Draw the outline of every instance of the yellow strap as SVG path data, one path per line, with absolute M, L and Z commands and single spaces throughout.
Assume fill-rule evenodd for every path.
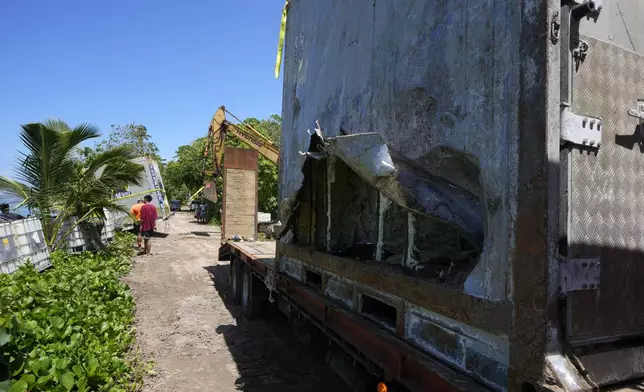
M 282 56 L 284 44 L 286 23 L 287 19 L 287 15 L 289 6 L 289 0 L 286 0 L 282 13 L 281 23 L 279 37 L 277 55 L 275 70 L 275 78 L 278 79 L 282 60 Z
M 155 188 L 157 189 L 152 189 L 141 192 L 136 193 L 127 195 L 122 197 L 112 199 L 111 201 L 118 201 L 122 200 L 147 194 L 158 191 L 162 191 L 163 194 L 166 195 L 165 194 L 164 190 L 160 188 Z
M 203 186 L 189 198 L 189 202 L 190 201 L 194 200 L 199 193 L 206 187 L 204 186 Z

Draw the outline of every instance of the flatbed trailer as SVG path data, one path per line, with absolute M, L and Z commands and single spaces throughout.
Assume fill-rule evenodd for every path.
M 349 355 L 351 364 L 336 364 L 331 356 L 327 354 L 327 360 L 341 375 L 356 391 L 376 391 L 379 383 L 384 383 L 389 391 L 491 391 L 463 374 L 428 356 L 396 336 L 394 331 L 388 330 L 370 317 L 356 313 L 343 303 L 334 301 L 323 295 L 327 282 L 324 273 L 317 276 L 310 270 L 292 271 L 288 273 L 275 273 L 276 242 L 237 242 L 229 241 L 222 243 L 220 250 L 220 260 L 230 260 L 230 282 L 234 295 L 234 303 L 242 306 L 244 317 L 257 318 L 263 313 L 268 302 L 274 302 L 280 310 L 290 318 L 304 318 L 330 341 L 330 353 L 338 351 Z M 303 274 L 304 278 L 300 280 L 298 274 Z M 302 253 L 308 251 L 302 247 Z

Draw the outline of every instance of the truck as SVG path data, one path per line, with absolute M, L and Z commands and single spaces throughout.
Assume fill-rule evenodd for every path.
M 475 1 L 352 0 L 325 2 L 290 0 L 284 10 L 285 31 L 279 185 L 281 231 L 276 242 L 225 242 L 220 257 L 228 257 L 234 297 L 249 318 L 260 315 L 270 297 L 289 318 L 306 320 L 341 354 L 330 359 L 354 384 L 365 371 L 378 384 L 361 383 L 372 390 L 445 391 L 632 391 L 644 389 L 644 223 L 644 189 L 639 178 L 644 168 L 644 5 L 634 0 L 602 1 Z
M 118 204 L 128 211 L 140 199 L 149 194 L 153 198 L 152 203 L 157 209 L 160 218 L 166 219 L 170 213 L 170 209 L 158 164 L 154 159 L 147 157 L 139 157 L 132 161 L 145 167 L 140 186 L 132 185 L 126 189 L 120 190 L 116 193 L 115 198 Z M 116 229 L 121 230 L 131 230 L 133 227 L 133 221 L 129 214 L 123 213 L 114 213 L 114 224 Z

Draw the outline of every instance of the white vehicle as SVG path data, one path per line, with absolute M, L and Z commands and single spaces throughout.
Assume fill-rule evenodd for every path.
M 159 217 L 165 219 L 169 214 L 169 206 L 158 164 L 154 159 L 142 157 L 132 160 L 135 162 L 144 166 L 145 170 L 140 186 L 131 186 L 126 189 L 121 191 L 116 194 L 117 203 L 128 210 L 140 199 L 149 194 L 153 197 L 152 204 L 157 207 Z M 133 222 L 131 218 L 128 214 L 122 213 L 115 216 L 115 228 L 122 230 L 129 230 L 133 228 Z

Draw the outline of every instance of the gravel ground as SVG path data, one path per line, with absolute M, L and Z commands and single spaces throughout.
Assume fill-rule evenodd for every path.
M 144 391 L 182 391 L 325 391 L 342 392 L 348 389 L 324 363 L 322 347 L 304 346 L 291 332 L 285 318 L 272 313 L 266 319 L 247 321 L 241 318 L 239 308 L 230 302 L 227 262 L 217 262 L 217 255 L 220 233 L 217 227 L 196 224 L 191 213 L 179 212 L 167 222 L 159 224 L 159 229 L 169 234 L 164 238 L 153 238 L 152 255 L 138 256 L 132 272 L 124 280 L 131 288 L 136 301 L 138 343 L 146 359 L 154 361 L 156 375 L 151 375 L 146 379 Z

